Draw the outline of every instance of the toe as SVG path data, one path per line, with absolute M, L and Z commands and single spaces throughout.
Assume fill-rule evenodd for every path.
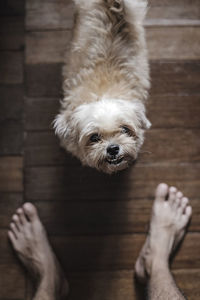
M 170 204 L 173 204 L 176 198 L 176 195 L 177 191 L 176 187 L 173 187 L 173 186 L 169 188 L 169 196 L 168 200 Z
M 166 198 L 168 194 L 168 185 L 164 183 L 160 183 L 162 184 L 159 184 L 156 190 L 155 197 L 156 195 L 156 201 L 165 201 Z
M 23 206 L 24 211 L 26 215 L 29 219 L 32 223 L 33 221 L 38 219 L 38 215 L 36 207 L 31 203 L 25 203 Z
M 176 210 L 179 206 L 180 207 L 182 200 L 183 195 L 182 192 L 178 191 L 175 196 L 175 201 L 173 202 L 173 206 Z
M 16 225 L 14 225 L 16 224 L 12 222 L 10 225 L 10 228 L 13 233 L 17 239 L 19 232 Z
M 187 206 L 185 210 L 185 214 L 188 218 L 188 220 L 191 218 L 192 214 L 192 207 L 191 206 Z
M 17 241 L 17 240 L 14 234 L 10 229 L 8 232 L 8 236 L 13 246 L 15 247 L 15 245 Z
M 185 214 L 182 214 L 181 219 L 182 223 L 182 227 L 186 227 L 189 222 L 190 219 L 192 215 L 192 208 L 191 206 L 187 206 L 185 209 Z
M 181 201 L 180 207 L 180 211 L 182 215 L 184 213 L 189 201 L 189 199 L 185 197 L 183 197 Z
M 24 225 L 27 223 L 27 220 L 25 216 L 24 212 L 22 208 L 19 208 L 17 211 L 17 213 L 19 217 L 20 222 L 23 226 Z
M 19 216 L 15 214 L 14 216 L 13 214 L 12 220 L 16 225 L 17 228 L 20 232 L 21 225 L 20 221 Z
M 181 199 L 183 197 L 183 193 L 179 191 L 178 191 L 176 195 L 176 198 Z

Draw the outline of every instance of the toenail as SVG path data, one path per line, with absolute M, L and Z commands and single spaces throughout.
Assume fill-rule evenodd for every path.
M 170 192 L 171 192 L 175 193 L 177 191 L 176 187 L 172 186 L 171 188 L 170 186 Z
M 186 204 L 188 203 L 189 199 L 185 197 L 182 199 L 182 201 L 185 205 Z
M 183 196 L 182 192 L 178 192 L 177 195 L 177 197 L 181 198 Z

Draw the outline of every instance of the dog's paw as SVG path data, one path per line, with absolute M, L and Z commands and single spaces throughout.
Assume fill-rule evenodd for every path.
M 122 12 L 123 10 L 123 0 L 106 0 L 107 3 L 111 11 L 118 13 Z

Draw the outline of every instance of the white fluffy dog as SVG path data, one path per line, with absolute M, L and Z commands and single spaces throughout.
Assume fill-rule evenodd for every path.
M 147 2 L 143 0 L 74 0 L 77 8 L 73 39 L 70 51 L 66 59 L 67 63 L 64 67 L 64 96 L 60 113 L 55 120 L 55 130 L 61 140 L 61 145 L 68 151 L 80 159 L 83 164 L 108 173 L 112 173 L 125 168 L 131 164 L 136 158 L 144 139 L 144 131 L 151 126 L 145 115 L 145 102 L 148 96 L 149 82 L 149 71 L 143 21 L 146 11 Z

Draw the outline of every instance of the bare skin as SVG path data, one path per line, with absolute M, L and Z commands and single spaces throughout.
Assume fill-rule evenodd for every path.
M 192 214 L 192 209 L 189 205 L 189 200 L 179 191 L 174 187 L 169 187 L 165 184 L 160 184 L 157 188 L 153 206 L 149 233 L 145 243 L 136 262 L 135 271 L 137 278 L 144 283 L 148 283 L 149 288 L 148 293 L 149 299 L 156 300 L 154 299 L 166 300 L 170 299 L 177 300 L 183 300 L 185 298 L 177 287 L 171 274 L 169 268 L 169 260 L 170 256 L 183 238 L 186 230 L 186 226 L 187 226 Z
M 37 291 L 34 297 L 34 300 L 53 300 L 57 299 L 59 300 L 64 299 L 66 300 L 68 292 L 68 283 L 65 277 L 48 241 L 45 230 L 38 216 L 36 208 L 30 203 L 25 203 L 23 207 L 18 209 L 12 218 L 12 222 L 8 234 L 10 240 L 21 261 L 28 270 L 35 280 L 37 287 Z

